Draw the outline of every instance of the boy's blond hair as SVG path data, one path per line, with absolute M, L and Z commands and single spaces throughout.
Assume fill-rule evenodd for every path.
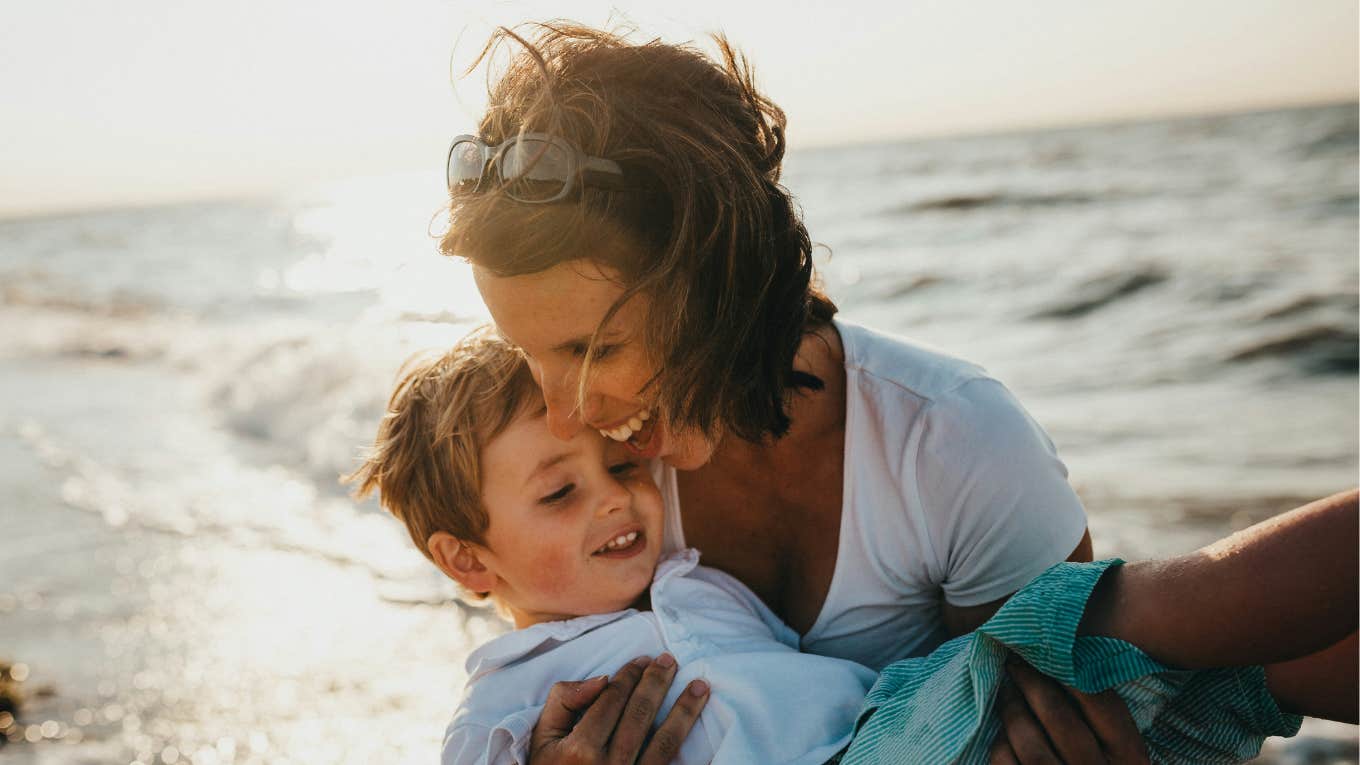
M 416 547 L 433 562 L 427 543 L 433 533 L 443 531 L 464 542 L 482 544 L 490 520 L 481 499 L 481 450 L 532 404 L 541 404 L 541 395 L 523 356 L 488 325 L 475 330 L 446 352 L 416 354 L 404 364 L 372 447 L 363 465 L 342 480 L 355 485 L 355 496 L 361 499 L 377 489 L 382 505 L 404 523 Z

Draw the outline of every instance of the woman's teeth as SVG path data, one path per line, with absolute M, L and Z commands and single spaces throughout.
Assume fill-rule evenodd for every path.
M 600 433 L 606 437 L 619 442 L 627 441 L 633 435 L 642 429 L 643 424 L 652 416 L 649 410 L 645 409 L 638 412 L 625 423 L 611 430 L 600 429 Z
M 639 532 L 634 531 L 619 536 L 609 541 L 595 552 L 596 554 L 624 548 L 630 545 L 638 539 Z

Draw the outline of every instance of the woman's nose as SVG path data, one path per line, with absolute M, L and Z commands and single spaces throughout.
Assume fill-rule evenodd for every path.
M 577 392 L 574 374 L 565 379 L 559 371 L 541 368 L 538 377 L 547 410 L 546 417 L 550 432 L 559 440 L 569 440 L 584 427 L 576 407 Z

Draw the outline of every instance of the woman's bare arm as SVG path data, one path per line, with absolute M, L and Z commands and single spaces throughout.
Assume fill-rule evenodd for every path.
M 1110 571 L 1095 588 L 1079 633 L 1115 637 L 1130 641 L 1164 664 L 1188 668 L 1265 664 L 1269 690 L 1284 710 L 1354 723 L 1360 714 L 1357 704 L 1357 572 L 1360 519 L 1355 491 L 1315 502 L 1252 527 L 1190 555 L 1166 561 L 1130 564 Z
M 1355 724 L 1360 716 L 1360 707 L 1357 703 L 1357 679 L 1360 675 L 1360 663 L 1357 659 L 1360 651 L 1356 632 L 1328 649 L 1299 659 L 1266 666 L 1267 687 L 1281 708 L 1293 713 Z
M 1325 650 L 1357 631 L 1357 539 L 1359 532 L 1356 491 L 1318 501 L 1263 522 L 1191 554 L 1164 561 L 1134 563 L 1113 569 L 1101 580 L 1089 602 L 1078 634 L 1116 637 L 1134 644 L 1165 665 L 1192 669 L 1287 662 Z
M 1166 561 L 1127 564 L 1107 572 L 1089 601 L 1079 634 L 1111 636 L 1129 641 L 1166 665 L 1193 668 L 1266 664 L 1269 689 L 1283 708 L 1293 712 L 1354 722 L 1356 713 L 1357 543 L 1357 492 L 1351 492 L 1324 499 L 1262 523 L 1189 555 Z M 1085 735 L 1088 730 L 1100 739 L 1106 755 L 1117 761 L 1141 761 L 1146 756 L 1128 736 L 1127 712 L 1111 699 L 1068 691 L 1021 663 L 1008 668 L 1017 690 L 1002 695 L 1003 731 L 992 750 L 992 763 L 1027 763 L 1079 758 L 1090 747 Z M 1099 733 L 1108 721 L 1112 732 Z

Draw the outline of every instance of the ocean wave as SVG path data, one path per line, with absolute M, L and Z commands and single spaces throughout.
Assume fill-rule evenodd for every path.
M 942 277 L 932 274 L 918 274 L 907 277 L 887 280 L 877 289 L 873 293 L 873 300 L 890 302 L 939 284 L 946 280 Z
M 925 212 L 965 212 L 986 208 L 1031 208 L 1082 205 L 1109 200 L 1108 194 L 1095 195 L 1080 193 L 1067 193 L 1061 192 L 1047 193 L 996 192 L 989 193 L 952 195 L 932 198 L 895 206 L 883 211 L 888 215 L 898 215 Z
M 1082 317 L 1164 282 L 1169 276 L 1160 270 L 1147 268 L 1102 276 L 1088 281 L 1076 287 L 1072 294 L 1064 295 L 1056 304 L 1040 309 L 1029 316 L 1033 319 L 1070 319 Z
M 57 284 L 41 274 L 31 275 L 6 274 L 7 283 L 0 285 L 0 304 L 20 308 L 41 309 L 122 319 L 141 318 L 165 311 L 165 306 L 155 299 L 118 292 L 103 296 L 83 295 L 77 293 L 66 285 Z
M 1250 362 L 1265 359 L 1285 359 L 1294 363 L 1303 371 L 1310 374 L 1336 374 L 1355 375 L 1360 364 L 1360 333 L 1352 326 L 1339 326 L 1327 324 L 1314 324 L 1304 326 L 1253 341 L 1234 350 L 1226 356 L 1225 361 L 1232 363 Z
M 1357 138 L 1357 121 L 1355 115 L 1355 109 L 1351 108 L 1344 111 L 1350 117 L 1299 146 L 1297 150 L 1300 155 L 1306 157 L 1324 156 L 1341 153 L 1355 153 L 1360 145 L 1360 138 Z
M 5 326 L 6 332 L 0 339 L 0 356 L 15 357 L 87 359 L 114 362 L 145 361 L 164 357 L 176 336 L 185 333 L 184 324 L 171 317 L 133 313 L 108 313 L 65 308 L 54 302 L 44 303 L 39 307 L 18 307 L 0 301 L 0 325 Z
M 363 512 L 350 501 L 319 498 L 311 486 L 280 467 L 259 468 L 221 455 L 193 470 L 172 471 L 172 475 L 150 474 L 95 457 L 57 438 L 36 420 L 18 422 L 13 431 L 52 475 L 64 503 L 69 507 L 98 516 L 111 528 L 132 529 L 183 538 L 217 537 L 229 544 L 293 553 L 347 567 L 359 568 L 371 576 L 384 600 L 415 606 L 457 602 L 458 590 L 425 562 L 396 523 L 378 514 Z
M 1360 293 L 1354 292 L 1322 294 L 1313 293 L 1297 295 L 1264 310 L 1257 317 L 1262 320 L 1275 320 L 1289 318 L 1322 310 L 1339 310 L 1354 316 L 1360 309 Z
M 210 399 L 230 431 L 268 453 L 265 460 L 302 470 L 320 489 L 339 496 L 345 493 L 337 478 L 353 469 L 361 446 L 371 441 L 373 430 L 384 408 L 392 372 L 379 370 L 374 357 L 384 357 L 381 340 L 365 348 L 351 345 L 348 338 L 331 339 L 314 336 L 292 336 L 268 340 L 219 366 L 216 380 L 210 383 Z
M 416 350 L 448 346 L 468 329 L 467 323 L 406 322 L 371 324 L 360 322 L 341 331 L 307 325 L 265 334 L 258 330 L 236 340 L 237 346 L 228 352 L 216 351 L 203 382 L 208 402 L 224 426 L 254 452 L 262 464 L 281 464 L 306 476 L 324 493 L 339 497 L 348 493 L 338 478 L 357 467 L 361 453 L 372 441 L 399 366 Z

